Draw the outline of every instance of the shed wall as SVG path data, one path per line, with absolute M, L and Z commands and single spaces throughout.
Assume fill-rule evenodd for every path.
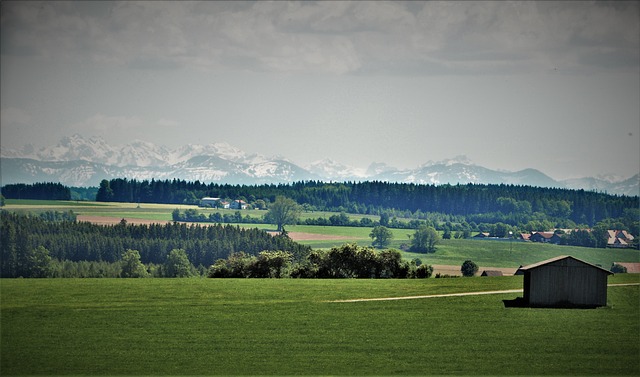
M 607 292 L 607 273 L 598 269 L 571 259 L 564 259 L 526 271 L 525 276 L 525 299 L 531 306 L 552 306 L 568 304 L 582 306 L 606 306 Z

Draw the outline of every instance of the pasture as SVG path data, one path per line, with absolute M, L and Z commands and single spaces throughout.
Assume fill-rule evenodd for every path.
M 475 240 L 453 240 L 442 240 L 435 254 L 422 254 L 403 252 L 404 259 L 418 258 L 428 264 L 447 267 L 441 271 L 436 266 L 436 272 L 451 273 L 457 271 L 464 260 L 471 259 L 479 265 L 480 269 L 497 268 L 517 269 L 521 265 L 526 265 L 561 255 L 570 255 L 588 262 L 610 268 L 613 262 L 640 262 L 640 253 L 636 250 L 612 249 L 601 249 L 523 242 Z M 162 222 L 171 221 L 171 212 L 177 208 L 181 210 L 198 207 L 191 205 L 181 205 L 121 203 L 106 203 L 90 202 L 8 200 L 5 209 L 18 212 L 64 211 L 72 209 L 78 215 L 80 220 L 89 218 L 93 221 L 108 223 L 116 223 L 124 218 L 131 222 Z M 295 241 L 316 248 L 329 248 L 347 243 L 355 243 L 365 247 L 371 245 L 370 227 L 342 227 L 297 225 L 286 227 Z M 408 243 L 413 230 L 407 229 L 391 229 L 394 238 L 390 246 L 399 249 L 402 243 Z M 253 228 L 275 231 L 274 225 L 265 224 L 237 224 L 242 227 Z M 336 213 L 324 212 L 305 212 L 302 217 L 329 217 Z M 243 210 L 242 216 L 262 217 L 266 211 L 254 210 Z M 216 212 L 232 214 L 238 210 L 210 209 L 197 209 L 203 213 Z
M 446 374 L 469 375 L 639 375 L 640 288 L 636 286 L 613 286 L 608 288 L 608 307 L 588 310 L 505 308 L 501 300 L 516 298 L 517 293 L 391 301 L 344 303 L 330 302 L 339 299 L 391 297 L 522 288 L 522 277 L 401 280 L 281 280 L 227 279 L 1 279 L 1 340 L 0 375 L 407 375 Z M 638 275 L 616 275 L 609 278 L 609 283 L 639 283 Z

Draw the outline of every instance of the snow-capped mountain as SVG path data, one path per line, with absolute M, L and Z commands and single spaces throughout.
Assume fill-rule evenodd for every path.
M 268 157 L 257 154 L 249 154 L 227 143 L 217 143 L 205 145 L 191 144 L 172 149 L 143 141 L 135 141 L 120 147 L 109 146 L 102 138 L 85 138 L 79 135 L 63 138 L 57 145 L 40 148 L 28 145 L 18 149 L 2 149 L 0 154 L 1 184 L 47 182 L 58 182 L 71 186 L 97 186 L 102 179 L 123 178 L 143 180 L 160 180 L 177 178 L 189 181 L 214 182 L 238 184 L 284 183 L 309 180 L 334 181 L 359 181 L 370 180 L 424 184 L 464 184 L 468 183 L 487 184 L 509 184 L 592 190 L 624 195 L 640 195 L 640 175 L 623 180 L 610 177 L 585 178 L 557 181 L 535 169 L 527 169 L 516 172 L 498 171 L 474 165 L 465 155 L 442 161 L 430 161 L 413 169 L 398 169 L 380 162 L 372 163 L 366 170 L 349 166 L 330 159 L 317 161 L 304 168 L 280 156 Z
M 361 180 L 367 177 L 366 171 L 339 163 L 331 159 L 322 159 L 311 164 L 306 168 L 311 173 L 324 178 L 324 180 L 336 181 Z
M 613 194 L 622 194 L 632 196 L 640 196 L 640 175 L 637 174 L 632 177 L 619 181 L 611 180 L 611 178 L 603 177 L 571 179 L 560 181 L 563 187 L 574 189 L 583 189 L 589 191 L 607 192 Z
M 228 161 L 241 162 L 248 158 L 245 152 L 226 143 L 216 143 L 207 145 L 190 144 L 179 147 L 172 151 L 169 151 L 165 158 L 165 163 L 168 165 L 176 164 L 187 161 L 194 157 L 201 156 L 217 156 Z
M 385 181 L 400 182 L 422 184 L 465 184 L 469 183 L 484 184 L 504 184 L 527 185 L 545 187 L 562 187 L 559 183 L 548 176 L 535 169 L 527 169 L 516 172 L 512 172 L 496 171 L 472 164 L 470 161 L 454 159 L 440 162 L 430 162 L 415 169 L 405 170 L 392 170 L 388 169 L 370 177 L 371 179 Z
M 367 169 L 365 175 L 369 177 L 376 176 L 378 176 L 384 173 L 387 173 L 396 171 L 399 170 L 395 168 L 390 166 L 385 163 L 381 162 L 375 162 L 370 164 L 370 165 Z

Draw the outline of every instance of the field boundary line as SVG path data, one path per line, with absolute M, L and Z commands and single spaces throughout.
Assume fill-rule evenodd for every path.
M 333 303 L 350 303 L 357 302 L 380 301 L 389 301 L 400 300 L 419 299 L 448 297 L 456 297 L 478 295 L 503 294 L 512 293 L 522 293 L 524 289 L 513 289 L 509 290 L 486 291 L 440 294 L 396 297 L 376 298 L 370 298 L 348 299 L 326 301 Z M 620 283 L 616 284 L 608 284 L 607 287 L 622 286 L 638 286 L 640 283 Z

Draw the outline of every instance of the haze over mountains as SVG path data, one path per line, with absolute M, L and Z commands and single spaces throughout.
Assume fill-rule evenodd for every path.
M 412 169 L 398 169 L 379 162 L 372 163 L 367 169 L 351 167 L 331 159 L 322 159 L 304 168 L 281 156 L 269 157 L 247 153 L 226 143 L 218 143 L 203 145 L 191 144 L 172 149 L 143 141 L 136 141 L 123 146 L 111 146 L 99 137 L 86 138 L 76 134 L 70 137 L 64 137 L 58 144 L 37 149 L 31 145 L 16 149 L 1 149 L 1 184 L 47 182 L 58 182 L 71 186 L 97 186 L 102 179 L 121 178 L 144 180 L 160 180 L 176 178 L 191 181 L 243 184 L 284 183 L 309 180 L 336 181 L 358 181 L 371 180 L 427 184 L 455 184 L 460 183 L 509 184 L 594 190 L 623 195 L 638 195 L 640 191 L 640 178 L 638 174 L 626 179 L 611 178 L 626 173 L 613 171 L 611 177 L 590 177 L 557 181 L 533 168 L 513 172 L 493 170 L 475 165 L 464 156 L 437 162 L 431 161 Z

